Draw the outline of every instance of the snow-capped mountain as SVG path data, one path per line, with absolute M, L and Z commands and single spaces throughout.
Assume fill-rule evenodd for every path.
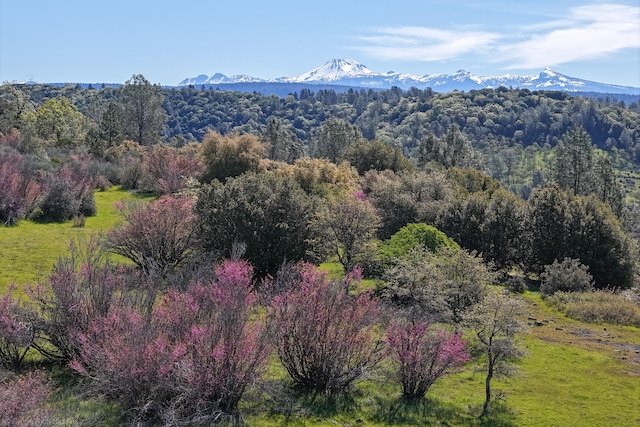
M 338 81 L 343 79 L 360 78 L 377 75 L 378 74 L 370 70 L 365 66 L 352 59 L 334 59 L 327 62 L 321 66 L 299 76 L 287 79 L 287 77 L 281 80 L 292 82 L 321 82 L 325 83 Z
M 210 76 L 202 74 L 196 77 L 189 78 L 185 79 L 178 84 L 178 86 L 187 86 L 191 85 L 195 86 L 208 85 L 242 83 L 254 83 L 265 82 L 266 80 L 246 75 L 233 75 L 229 77 L 221 73 L 216 73 Z
M 412 87 L 423 89 L 429 87 L 438 92 L 448 92 L 454 90 L 466 91 L 487 88 L 508 87 L 535 90 L 557 90 L 571 92 L 590 92 L 626 94 L 640 94 L 640 88 L 595 82 L 567 76 L 556 72 L 548 68 L 536 75 L 526 76 L 508 75 L 498 76 L 478 76 L 462 69 L 453 74 L 440 74 L 422 75 L 390 71 L 385 73 L 375 72 L 353 59 L 333 59 L 310 71 L 298 76 L 267 80 L 244 75 L 236 75 L 228 77 L 218 72 L 211 76 L 201 75 L 183 80 L 177 86 L 193 86 L 242 83 L 273 83 L 320 84 L 327 84 L 366 88 L 385 89 L 395 86 L 406 90 Z

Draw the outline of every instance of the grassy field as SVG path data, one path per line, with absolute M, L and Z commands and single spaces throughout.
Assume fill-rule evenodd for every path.
M 285 372 L 274 358 L 264 383 L 248 391 L 241 405 L 243 420 L 250 426 L 296 427 L 301 426 L 560 426 L 566 427 L 577 426 L 640 426 L 640 328 L 585 323 L 573 320 L 549 306 L 534 292 L 527 292 L 524 297 L 528 304 L 531 327 L 521 340 L 528 355 L 519 361 L 520 374 L 509 381 L 495 380 L 494 387 L 501 395 L 489 417 L 479 419 L 484 396 L 484 376 L 470 365 L 460 373 L 440 380 L 430 389 L 425 399 L 409 402 L 400 399 L 401 389 L 384 370 L 373 372 L 350 393 L 337 396 L 314 396 L 295 393 L 289 389 Z M 72 228 L 71 222 L 45 224 L 23 221 L 16 227 L 0 228 L 0 290 L 13 281 L 19 284 L 36 280 L 38 276 L 47 273 L 58 256 L 65 254 L 70 238 L 104 231 L 117 223 L 118 217 L 112 202 L 135 197 L 123 191 L 112 189 L 95 194 L 99 215 L 87 219 L 85 228 Z M 55 377 L 60 387 L 54 403 L 66 425 L 121 425 L 117 406 L 83 396 L 80 386 L 60 367 Z M 336 265 L 327 264 L 322 267 L 332 275 L 341 273 Z
M 102 232 L 114 226 L 119 220 L 118 214 L 114 207 L 114 202 L 123 199 L 143 198 L 114 187 L 108 190 L 96 192 L 95 197 L 98 215 L 86 219 L 85 228 L 72 228 L 72 221 L 61 223 L 40 223 L 29 220 L 23 220 L 13 227 L 0 227 L 0 293 L 11 283 L 22 284 L 35 281 L 48 273 L 58 257 L 65 254 L 72 239 L 79 237 Z
M 269 383 L 262 390 L 262 395 L 255 396 L 251 401 L 260 402 L 245 406 L 246 420 L 250 426 L 331 426 L 339 425 L 396 426 L 512 426 L 578 427 L 587 426 L 603 427 L 640 425 L 640 353 L 640 328 L 587 324 L 569 319 L 546 305 L 536 293 L 528 293 L 525 297 L 529 304 L 529 316 L 543 325 L 532 326 L 521 342 L 528 355 L 518 362 L 519 374 L 510 380 L 494 380 L 494 386 L 500 396 L 491 415 L 485 418 L 479 418 L 484 397 L 484 376 L 469 366 L 461 373 L 440 380 L 430 389 L 425 399 L 413 402 L 405 402 L 400 399 L 401 390 L 389 377 L 379 374 L 372 380 L 359 383 L 353 393 L 341 396 L 298 396 L 286 391 L 283 379 Z M 276 370 L 269 375 L 274 378 L 284 378 L 284 374 Z

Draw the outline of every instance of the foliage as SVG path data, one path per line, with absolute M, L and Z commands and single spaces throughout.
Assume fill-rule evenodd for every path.
M 571 318 L 587 322 L 596 323 L 607 323 L 640 327 L 640 306 L 629 300 L 623 296 L 614 292 L 605 290 L 600 290 L 592 292 L 571 292 L 557 291 L 545 300 L 550 304 L 556 306 Z
M 346 163 L 342 163 L 338 165 L 332 163 L 326 159 L 313 159 L 306 157 L 295 160 L 294 165 L 284 168 L 275 170 L 275 172 L 284 174 L 292 177 L 303 189 L 308 194 L 327 195 L 335 192 L 339 193 L 347 191 L 356 191 L 358 176 L 357 171 Z
M 5 381 L 0 382 L 0 427 L 13 427 L 17 426 L 34 427 L 52 425 L 54 420 L 52 408 L 47 406 L 47 401 L 52 393 L 52 388 L 48 381 L 44 372 L 40 371 L 34 371 L 23 375 L 17 376 Z
M 572 190 L 574 194 L 583 194 L 588 193 L 590 189 L 586 188 L 589 184 L 591 171 L 593 167 L 593 149 L 590 138 L 583 128 L 579 127 L 572 130 L 565 135 L 564 141 L 559 143 L 555 150 L 555 157 L 553 167 L 553 179 L 563 188 L 567 188 Z
M 562 188 L 571 190 L 576 195 L 583 195 L 594 194 L 603 202 L 608 203 L 617 216 L 621 216 L 623 203 L 623 190 L 615 175 L 609 158 L 603 155 L 597 156 L 590 137 L 582 126 L 571 129 L 564 137 L 564 140 L 558 143 L 554 151 L 554 156 L 551 168 L 553 180 Z
M 349 295 L 350 276 L 343 282 L 330 281 L 324 273 L 320 272 L 310 265 L 302 264 L 295 267 L 300 270 L 301 282 L 294 287 L 274 297 L 268 319 L 275 348 L 281 362 L 287 371 L 296 387 L 320 393 L 333 393 L 347 390 L 350 385 L 378 363 L 382 357 L 382 346 L 373 327 L 378 311 L 378 302 L 367 292 L 356 297 Z
M 593 290 L 593 278 L 589 272 L 589 268 L 576 259 L 566 258 L 561 262 L 555 261 L 551 264 L 546 266 L 543 272 L 540 276 L 541 280 L 540 291 L 542 295 L 552 295 L 559 291 L 564 292 L 587 292 Z
M 0 366 L 9 369 L 16 371 L 20 368 L 22 362 L 34 340 L 34 326 L 29 315 L 20 299 L 14 296 L 16 290 L 13 284 L 0 299 Z
M 41 178 L 43 193 L 42 198 L 39 202 L 37 211 L 33 213 L 38 219 L 62 222 L 70 219 L 75 215 L 94 216 L 97 211 L 93 191 L 93 179 L 90 175 L 88 169 L 90 158 L 83 156 L 74 156 L 69 164 L 65 164 L 58 170 L 54 172 L 44 172 Z
M 304 154 L 304 146 L 292 130 L 290 123 L 275 116 L 272 116 L 267 119 L 266 124 L 260 138 L 266 148 L 266 157 L 272 160 L 285 162 L 290 164 L 299 158 Z
M 526 226 L 527 232 L 531 233 L 530 242 L 530 259 L 528 263 L 531 270 L 541 273 L 546 265 L 552 264 L 556 259 L 575 258 L 588 267 L 597 288 L 604 288 L 610 285 L 625 288 L 632 286 L 635 269 L 634 263 L 636 248 L 635 244 L 623 230 L 619 220 L 615 216 L 609 207 L 593 196 L 574 196 L 555 186 L 547 188 L 536 189 L 532 194 L 527 207 L 528 213 Z
M 154 297 L 154 291 L 149 295 L 132 292 L 122 292 L 131 284 L 136 282 L 137 276 L 123 267 L 116 268 L 111 262 L 105 250 L 100 246 L 97 237 L 93 236 L 88 239 L 70 242 L 69 255 L 65 258 L 59 258 L 52 271 L 44 281 L 29 291 L 30 296 L 38 309 L 41 316 L 36 324 L 34 347 L 48 357 L 58 360 L 68 361 L 78 354 L 79 348 L 78 335 L 87 332 L 93 319 L 106 317 L 114 307 L 124 307 L 137 303 L 146 306 Z M 142 293 L 145 283 L 136 283 Z
M 459 323 L 464 313 L 482 300 L 486 294 L 488 285 L 494 280 L 495 276 L 477 255 L 458 248 L 443 246 L 434 253 L 423 248 L 418 248 L 410 252 L 408 256 L 400 258 L 389 268 L 385 271 L 384 277 L 387 284 L 382 291 L 384 296 L 410 319 Z
M 387 339 L 392 349 L 393 356 L 398 366 L 398 376 L 403 389 L 403 397 L 410 399 L 422 398 L 437 379 L 452 372 L 463 363 L 470 360 L 470 356 L 465 350 L 466 343 L 458 333 L 451 334 L 439 329 L 431 328 L 429 324 L 425 322 L 398 324 L 393 321 L 387 329 Z
M 224 136 L 212 131 L 204 137 L 201 148 L 201 153 L 202 161 L 205 171 L 201 179 L 204 184 L 216 179 L 223 182 L 229 179 L 250 171 L 257 172 L 260 168 L 260 160 L 264 155 L 265 149 L 256 136 L 245 134 L 235 134 Z
M 230 256 L 233 243 L 241 243 L 246 245 L 246 259 L 252 263 L 258 275 L 274 274 L 283 261 L 297 261 L 306 258 L 311 247 L 313 208 L 312 200 L 293 178 L 271 172 L 263 173 L 247 173 L 238 177 L 229 179 L 225 184 L 215 181 L 208 185 L 204 185 L 199 191 L 195 208 L 198 234 L 204 249 L 220 254 L 224 257 Z
M 343 152 L 350 146 L 358 142 L 362 139 L 362 134 L 359 128 L 342 119 L 331 117 L 321 124 L 316 130 L 310 143 L 310 150 L 312 157 L 319 158 L 326 158 L 334 163 L 343 158 Z
M 201 163 L 198 157 L 198 146 L 188 146 L 178 149 L 164 145 L 158 144 L 150 147 L 145 151 L 142 166 L 143 173 L 141 186 L 146 190 L 158 194 L 175 194 L 188 188 L 188 180 L 197 178 L 201 173 Z
M 488 294 L 484 300 L 465 314 L 464 320 L 466 325 L 473 333 L 472 340 L 477 343 L 486 355 L 485 401 L 483 407 L 483 414 L 488 413 L 490 404 L 493 397 L 491 383 L 494 376 L 511 376 L 515 373 L 511 362 L 524 354 L 517 344 L 516 336 L 525 329 L 523 318 L 525 311 L 522 301 L 504 294 Z
M 329 201 L 325 210 L 319 214 L 318 226 L 326 231 L 326 236 L 321 236 L 320 239 L 326 240 L 332 254 L 338 256 L 338 260 L 343 266 L 346 271 L 351 271 L 360 260 L 373 240 L 380 223 L 377 212 L 361 191 L 360 191 L 344 197 Z
M 363 178 L 363 190 L 381 216 L 382 224 L 377 236 L 383 240 L 388 238 L 404 226 L 410 223 L 424 223 L 433 224 L 446 205 L 452 195 L 450 184 L 442 173 L 438 172 L 410 171 L 404 171 L 396 174 L 391 171 L 368 171 Z
M 61 97 L 48 99 L 39 107 L 35 111 L 26 113 L 24 119 L 27 126 L 26 134 L 33 138 L 38 138 L 46 144 L 61 145 L 77 145 L 84 139 L 84 115 L 78 109 L 67 97 Z
M 122 128 L 124 131 L 125 138 L 131 139 L 144 146 L 159 142 L 159 137 L 167 118 L 166 114 L 162 107 L 164 96 L 159 86 L 153 85 L 141 74 L 137 74 L 132 76 L 125 84 L 118 89 L 118 102 L 122 105 L 123 111 L 121 117 L 124 121 Z
M 15 225 L 19 220 L 28 216 L 36 206 L 36 202 L 40 194 L 40 185 L 34 180 L 20 171 L 23 164 L 23 156 L 17 153 L 13 153 L 9 152 L 0 152 L 0 221 L 6 225 Z
M 420 248 L 424 248 L 436 253 L 439 248 L 444 247 L 459 248 L 458 244 L 444 233 L 431 225 L 420 223 L 409 223 L 396 232 L 391 237 L 380 244 L 379 253 L 382 259 L 386 260 L 385 264 L 388 265 L 394 262 L 397 258 L 406 257 L 413 249 Z
M 108 231 L 107 236 L 108 246 L 110 250 L 131 260 L 147 275 L 163 278 L 180 266 L 194 249 L 196 244 L 193 208 L 194 200 L 187 196 L 164 196 L 159 199 L 149 202 L 121 202 L 117 204 L 117 208 L 125 222 Z
M 478 166 L 479 161 L 477 153 L 475 153 L 468 139 L 465 134 L 461 133 L 456 125 L 451 125 L 448 130 L 445 137 L 441 139 L 437 138 L 430 134 L 422 138 L 420 144 L 420 162 L 424 163 L 432 161 L 446 167 L 469 167 Z
M 154 307 L 150 317 L 130 308 L 115 309 L 107 315 L 95 317 L 86 331 L 79 335 L 80 351 L 70 365 L 81 374 L 88 377 L 94 390 L 112 397 L 134 412 L 138 421 L 154 423 L 188 423 L 214 421 L 224 413 L 230 414 L 236 411 L 238 403 L 247 387 L 256 381 L 266 361 L 267 347 L 260 326 L 250 319 L 255 313 L 257 300 L 253 291 L 251 266 L 243 261 L 225 261 L 216 268 L 216 278 L 209 283 L 193 283 L 185 294 L 170 291 Z
M 413 165 L 410 160 L 405 157 L 400 149 L 378 141 L 369 141 L 361 140 L 348 146 L 341 155 L 341 159 L 349 162 L 357 170 L 360 175 L 364 175 L 368 170 L 378 170 L 376 171 L 391 170 L 395 172 L 413 169 Z

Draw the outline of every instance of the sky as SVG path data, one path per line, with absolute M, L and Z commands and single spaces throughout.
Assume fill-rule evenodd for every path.
M 245 74 L 266 79 L 303 74 L 332 59 L 352 58 L 376 72 L 393 71 L 418 74 L 453 73 L 461 69 L 483 76 L 508 74 L 536 75 L 546 67 L 570 76 L 606 83 L 640 87 L 640 2 L 636 0 L 613 0 L 609 3 L 580 0 L 415 0 L 321 1 L 263 0 L 205 1 L 201 0 L 155 1 L 0 0 L 0 82 L 33 80 L 39 82 L 123 83 L 135 74 L 142 74 L 152 83 L 175 85 L 185 78 L 220 72 L 226 75 Z

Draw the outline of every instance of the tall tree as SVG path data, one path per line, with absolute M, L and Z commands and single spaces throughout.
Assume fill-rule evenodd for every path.
M 609 158 L 604 156 L 596 156 L 593 166 L 593 192 L 600 200 L 608 204 L 617 216 L 621 218 L 624 207 L 624 189 L 622 185 L 617 179 Z
M 304 147 L 302 143 L 296 136 L 288 125 L 282 119 L 272 116 L 267 119 L 266 126 L 261 136 L 261 141 L 266 145 L 266 157 L 272 160 L 281 161 L 292 163 L 297 159 L 303 156 L 304 152 Z
M 341 159 L 343 152 L 346 148 L 362 139 L 362 134 L 359 128 L 342 119 L 330 118 L 320 126 L 312 139 L 312 153 L 313 157 L 322 158 L 327 158 L 334 163 Z
M 141 74 L 137 74 L 132 76 L 120 89 L 119 95 L 123 108 L 124 129 L 126 137 L 134 140 L 142 145 L 149 145 L 158 142 L 159 137 L 166 120 L 166 114 L 162 107 L 164 97 L 159 86 L 153 85 Z
M 530 236 L 530 267 L 533 271 L 542 272 L 545 266 L 568 257 L 580 260 L 581 263 L 587 265 L 594 278 L 596 287 L 618 286 L 624 288 L 632 286 L 636 268 L 637 246 L 623 230 L 619 220 L 608 206 L 593 195 L 585 196 L 575 196 L 569 191 L 564 191 L 557 186 L 534 190 L 528 202 L 526 229 Z
M 25 123 L 34 136 L 46 142 L 50 142 L 57 145 L 72 144 L 78 144 L 84 139 L 85 123 L 85 118 L 71 102 L 67 97 L 61 97 L 49 99 L 35 111 L 25 114 Z
M 590 137 L 582 127 L 577 127 L 566 133 L 564 137 L 563 141 L 558 144 L 555 150 L 555 156 L 553 164 L 553 179 L 563 188 L 572 189 L 574 194 L 588 194 L 591 190 L 591 182 L 590 178 L 593 167 L 593 148 Z

